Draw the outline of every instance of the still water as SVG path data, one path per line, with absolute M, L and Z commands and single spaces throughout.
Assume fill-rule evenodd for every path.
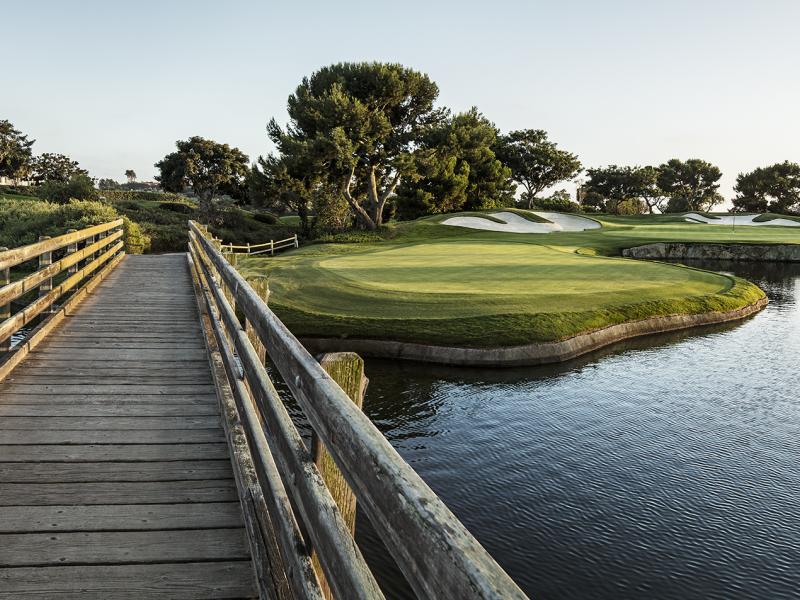
M 767 310 L 741 324 L 636 341 L 565 365 L 507 370 L 479 370 L 382 361 L 367 362 L 370 381 L 364 409 L 391 442 L 528 594 L 537 599 L 665 599 L 800 598 L 800 274 L 800 265 L 716 264 L 703 267 L 734 272 L 759 284 L 771 300 Z M 358 519 L 357 538 L 390 598 L 413 598 L 364 518 Z

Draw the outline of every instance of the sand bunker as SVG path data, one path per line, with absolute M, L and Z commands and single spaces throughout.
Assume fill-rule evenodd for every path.
M 530 211 L 538 216 L 548 220 L 548 223 L 539 223 L 531 221 L 513 213 L 504 211 L 489 214 L 492 218 L 502 220 L 502 223 L 479 217 L 469 216 L 453 217 L 443 220 L 441 224 L 482 230 L 515 233 L 546 233 L 562 231 L 571 232 L 600 228 L 600 223 L 591 219 L 574 215 L 551 212 Z
M 740 226 L 779 226 L 796 227 L 800 226 L 800 222 L 787 219 L 778 218 L 767 221 L 753 221 L 760 215 L 716 215 L 712 218 L 696 213 L 688 213 L 684 215 L 686 221 L 691 222 L 717 225 Z

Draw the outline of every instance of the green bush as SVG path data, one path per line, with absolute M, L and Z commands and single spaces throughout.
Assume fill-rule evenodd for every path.
M 166 210 L 177 213 L 185 215 L 193 214 L 195 211 L 195 209 L 187 204 L 178 202 L 161 202 L 158 206 L 159 209 Z
M 257 212 L 252 215 L 253 219 L 261 223 L 265 223 L 267 224 L 274 225 L 278 223 L 278 218 L 274 215 L 270 213 L 262 212 Z
M 119 217 L 117 211 L 108 204 L 96 201 L 72 200 L 65 204 L 54 203 L 32 198 L 1 198 L 0 203 L 0 245 L 12 248 L 34 243 L 43 235 L 54 237 L 65 233 L 70 229 L 81 229 L 111 221 Z M 133 223 L 126 232 L 126 244 L 128 234 L 132 236 L 131 244 L 135 247 L 141 246 L 144 242 Z
M 151 242 L 151 238 L 143 232 L 141 227 L 136 223 L 132 221 L 127 217 L 123 217 L 123 227 L 126 252 L 132 254 L 143 254 L 150 250 Z
M 85 175 L 73 175 L 70 180 L 66 182 L 52 181 L 45 181 L 32 189 L 36 196 L 44 200 L 63 204 L 68 202 L 72 199 L 89 200 L 94 200 L 98 198 L 98 192 L 94 187 L 92 179 Z

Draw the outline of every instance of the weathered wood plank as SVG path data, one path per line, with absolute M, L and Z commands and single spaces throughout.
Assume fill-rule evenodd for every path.
M 105 504 L 153 504 L 234 501 L 237 497 L 235 483 L 231 478 L 222 480 L 204 480 L 153 482 L 92 482 L 70 483 L 4 484 L 0 500 L 0 506 L 90 505 Z
M 49 431 L 66 430 L 120 430 L 124 431 L 135 430 L 175 430 L 216 429 L 220 424 L 219 418 L 213 416 L 185 417 L 146 417 L 142 416 L 128 417 L 101 417 L 92 416 L 88 417 L 7 417 L 0 421 L 0 431 L 19 430 Z
M 0 405 L 7 404 L 35 404 L 42 403 L 56 406 L 80 403 L 119 404 L 145 404 L 149 403 L 162 404 L 193 404 L 216 405 L 216 398 L 206 393 L 202 394 L 174 394 L 170 393 L 152 394 L 61 394 L 57 395 L 44 393 L 18 394 L 11 392 L 0 392 Z
M 157 385 L 138 384 L 124 385 L 111 384 L 75 385 L 66 383 L 40 384 L 13 384 L 5 383 L 0 386 L 0 392 L 15 396 L 47 394 L 59 395 L 68 394 L 127 396 L 152 395 L 162 395 L 166 394 L 175 395 L 207 394 L 213 391 L 213 387 L 209 384 L 186 384 L 180 383 L 172 385 L 167 384 Z
M 208 460 L 206 461 L 130 462 L 88 462 L 80 463 L 46 462 L 32 464 L 0 462 L 0 483 L 42 483 L 136 481 L 175 481 L 228 479 L 232 477 L 230 460 Z
M 238 599 L 255 597 L 250 561 L 222 561 L 218 562 L 137 565 L 86 566 L 38 568 L 20 568 L 0 569 L 0 600 L 159 600 Z
M 215 443 L 189 444 L 106 444 L 46 445 L 0 445 L 0 456 L 4 462 L 19 462 L 32 463 L 45 461 L 78 462 L 121 461 L 129 460 L 142 461 L 199 460 L 212 460 L 229 458 L 227 443 Z
M 61 532 L 21 534 L 0 534 L 0 566 L 5 567 L 109 563 L 123 564 L 130 563 L 247 559 L 249 555 L 243 528 L 229 529 L 206 529 L 163 531 L 103 532 Z
M 80 359 L 92 359 L 111 360 L 119 362 L 135 362 L 144 354 L 139 350 L 85 348 L 80 351 Z M 147 359 L 151 361 L 174 360 L 202 360 L 205 355 L 203 349 L 188 349 L 177 348 L 173 349 L 154 349 L 146 351 Z M 44 358 L 53 358 L 63 356 L 64 352 L 57 349 L 50 350 L 46 347 L 31 354 Z
M 150 430 L 60 430 L 45 431 L 25 430 L 0 430 L 0 445 L 81 444 L 149 444 L 204 443 L 225 441 L 221 429 L 217 427 L 212 429 L 192 429 L 180 430 L 172 429 Z
M 0 533 L 14 533 L 64 531 L 159 530 L 199 528 L 237 528 L 243 526 L 239 502 L 228 502 L 161 504 L 77 505 L 33 506 L 9 506 L 0 511 Z
M 94 385 L 98 381 L 121 386 L 126 385 L 150 385 L 167 386 L 179 384 L 197 385 L 204 384 L 211 385 L 212 381 L 208 373 L 201 373 L 196 375 L 179 373 L 172 376 L 163 373 L 143 374 L 136 376 L 129 376 L 123 373 L 106 373 L 100 369 L 93 375 L 67 372 L 63 374 L 43 374 L 39 376 L 21 370 L 17 376 L 7 378 L 5 382 L 23 385 L 56 385 L 63 384 L 87 386 Z
M 216 416 L 220 414 L 216 405 L 211 403 L 183 403 L 177 404 L 155 403 L 142 403 L 131 401 L 125 403 L 79 402 L 53 404 L 49 403 L 29 404 L 10 404 L 0 401 L 0 418 L 7 417 L 129 417 L 138 416 L 142 417 L 193 416 Z

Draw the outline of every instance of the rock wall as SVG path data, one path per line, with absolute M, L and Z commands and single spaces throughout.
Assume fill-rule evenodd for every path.
M 623 256 L 638 259 L 718 260 L 779 262 L 800 262 L 800 245 L 790 244 L 726 244 L 704 243 L 654 243 L 623 250 Z

